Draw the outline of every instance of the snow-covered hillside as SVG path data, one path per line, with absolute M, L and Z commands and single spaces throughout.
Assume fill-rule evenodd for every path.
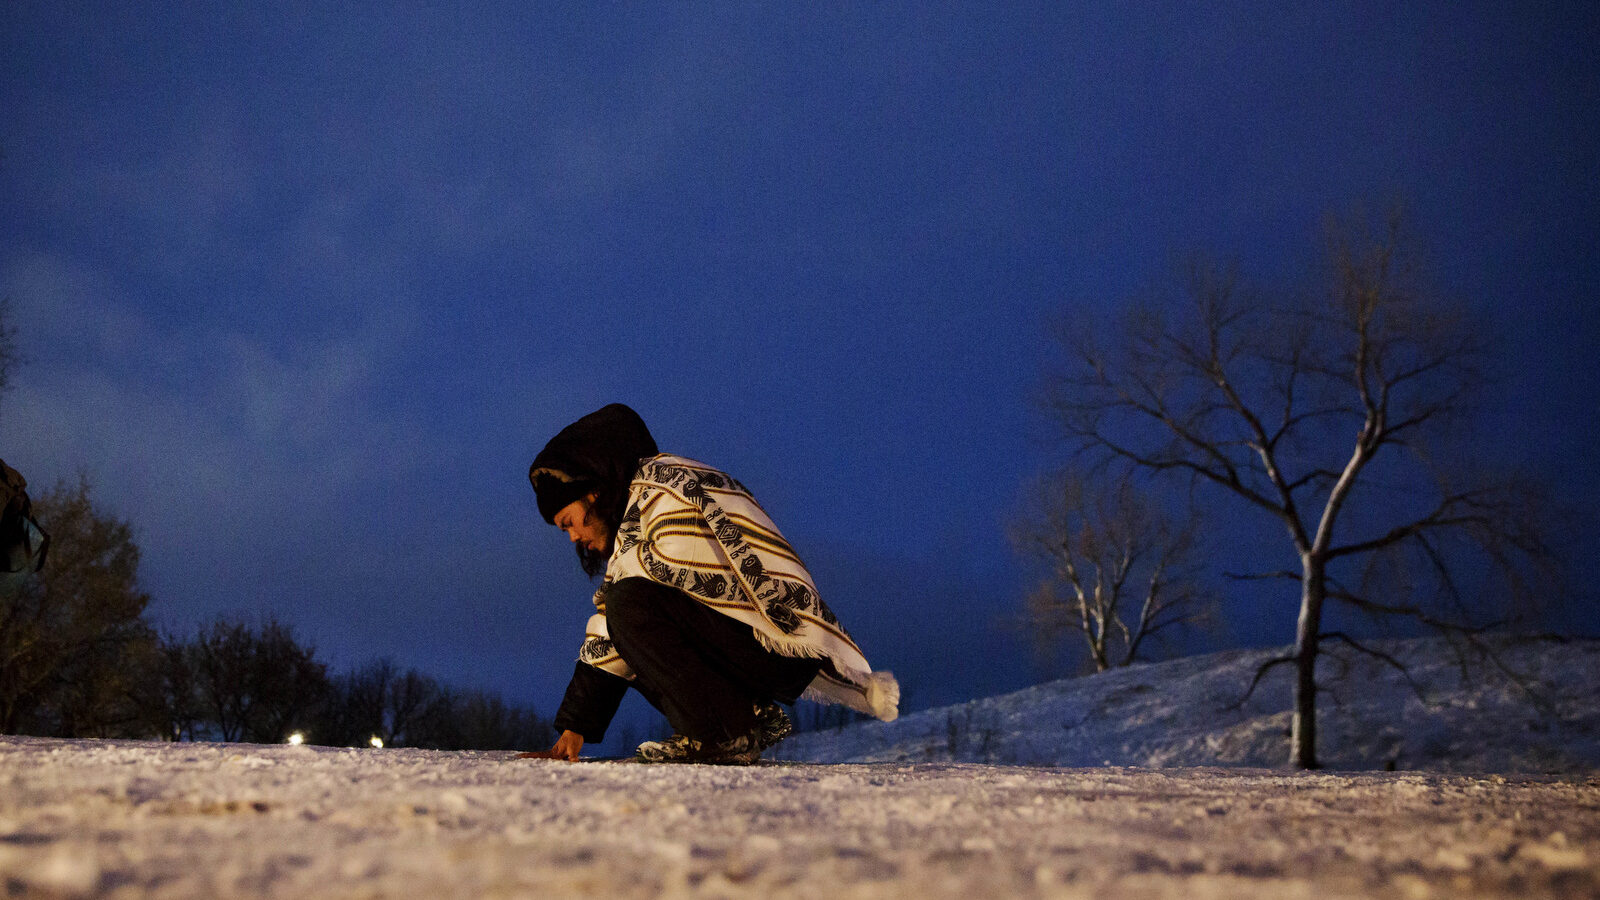
M 1262 662 L 1286 651 L 1227 651 L 1038 685 L 1011 694 L 908 715 L 893 723 L 864 723 L 839 730 L 797 734 L 778 748 L 784 758 L 822 762 L 894 762 L 949 761 L 1071 766 L 1283 766 L 1288 758 L 1292 668 L 1281 665 L 1268 674 L 1247 704 L 1237 706 Z M 1396 668 L 1333 642 L 1319 664 L 1319 757 L 1325 768 L 1345 770 L 1393 769 L 1468 772 L 1600 772 L 1600 640 L 1497 642 L 1499 660 L 1527 689 L 1487 659 L 1472 659 L 1464 677 L 1456 656 L 1442 638 L 1374 642 L 1371 646 L 1405 663 L 1422 696 Z

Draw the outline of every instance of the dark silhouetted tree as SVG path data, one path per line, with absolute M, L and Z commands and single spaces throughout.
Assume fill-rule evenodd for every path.
M 318 716 L 310 738 L 313 742 L 339 746 L 364 746 L 374 737 L 380 738 L 385 746 L 422 746 L 417 743 L 424 716 L 440 692 L 437 681 L 412 669 L 402 672 L 392 659 L 380 658 L 346 674 L 333 679 L 327 701 Z
M 557 736 L 549 722 L 536 714 L 533 710 L 506 704 L 498 694 L 477 690 L 460 691 L 442 687 L 431 699 L 413 727 L 411 746 L 448 750 L 502 750 L 544 748 L 553 743 Z
M 204 715 L 196 672 L 195 646 L 176 635 L 168 634 L 161 637 L 154 674 L 147 682 L 143 696 L 147 719 L 152 723 L 152 730 L 167 741 L 201 740 L 205 736 Z
M 77 737 L 150 736 L 139 694 L 156 658 L 156 638 L 142 616 L 150 598 L 137 585 L 139 554 L 130 525 L 94 507 L 86 478 L 71 486 L 60 484 L 33 500 L 33 514 L 51 534 L 51 548 L 45 567 L 13 597 L 0 599 L 0 731 Z
M 290 627 L 270 618 L 259 628 L 221 618 L 199 630 L 192 646 L 193 677 L 202 718 L 215 727 L 220 740 L 265 743 L 282 742 L 291 732 L 306 728 L 329 688 L 325 665 L 315 659 L 314 649 L 297 643 Z

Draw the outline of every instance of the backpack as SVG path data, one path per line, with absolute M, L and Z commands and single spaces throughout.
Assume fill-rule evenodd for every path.
M 19 472 L 0 460 L 0 575 L 27 575 L 38 571 L 44 564 L 49 544 L 49 537 L 31 517 L 31 501 L 26 492 L 26 481 Z

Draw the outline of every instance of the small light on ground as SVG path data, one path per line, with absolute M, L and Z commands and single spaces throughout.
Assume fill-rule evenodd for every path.
M 384 745 L 383 740 L 377 736 L 373 736 L 370 740 L 370 745 L 375 748 L 382 748 Z
M 303 744 L 305 739 L 303 733 L 299 732 L 295 732 L 288 736 L 287 741 L 288 744 L 297 746 Z

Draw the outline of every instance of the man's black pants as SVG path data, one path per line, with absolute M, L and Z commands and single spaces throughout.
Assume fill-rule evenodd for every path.
M 614 582 L 604 594 L 610 640 L 637 677 L 631 684 L 665 715 L 676 732 L 703 742 L 722 741 L 750 733 L 755 728 L 755 705 L 768 702 L 793 703 L 822 667 L 819 659 L 785 657 L 762 646 L 748 625 L 720 613 L 675 588 L 637 576 Z M 580 662 L 557 719 L 557 728 L 571 728 L 593 741 L 603 735 L 627 684 Z M 600 689 L 592 672 L 607 678 L 612 686 Z

